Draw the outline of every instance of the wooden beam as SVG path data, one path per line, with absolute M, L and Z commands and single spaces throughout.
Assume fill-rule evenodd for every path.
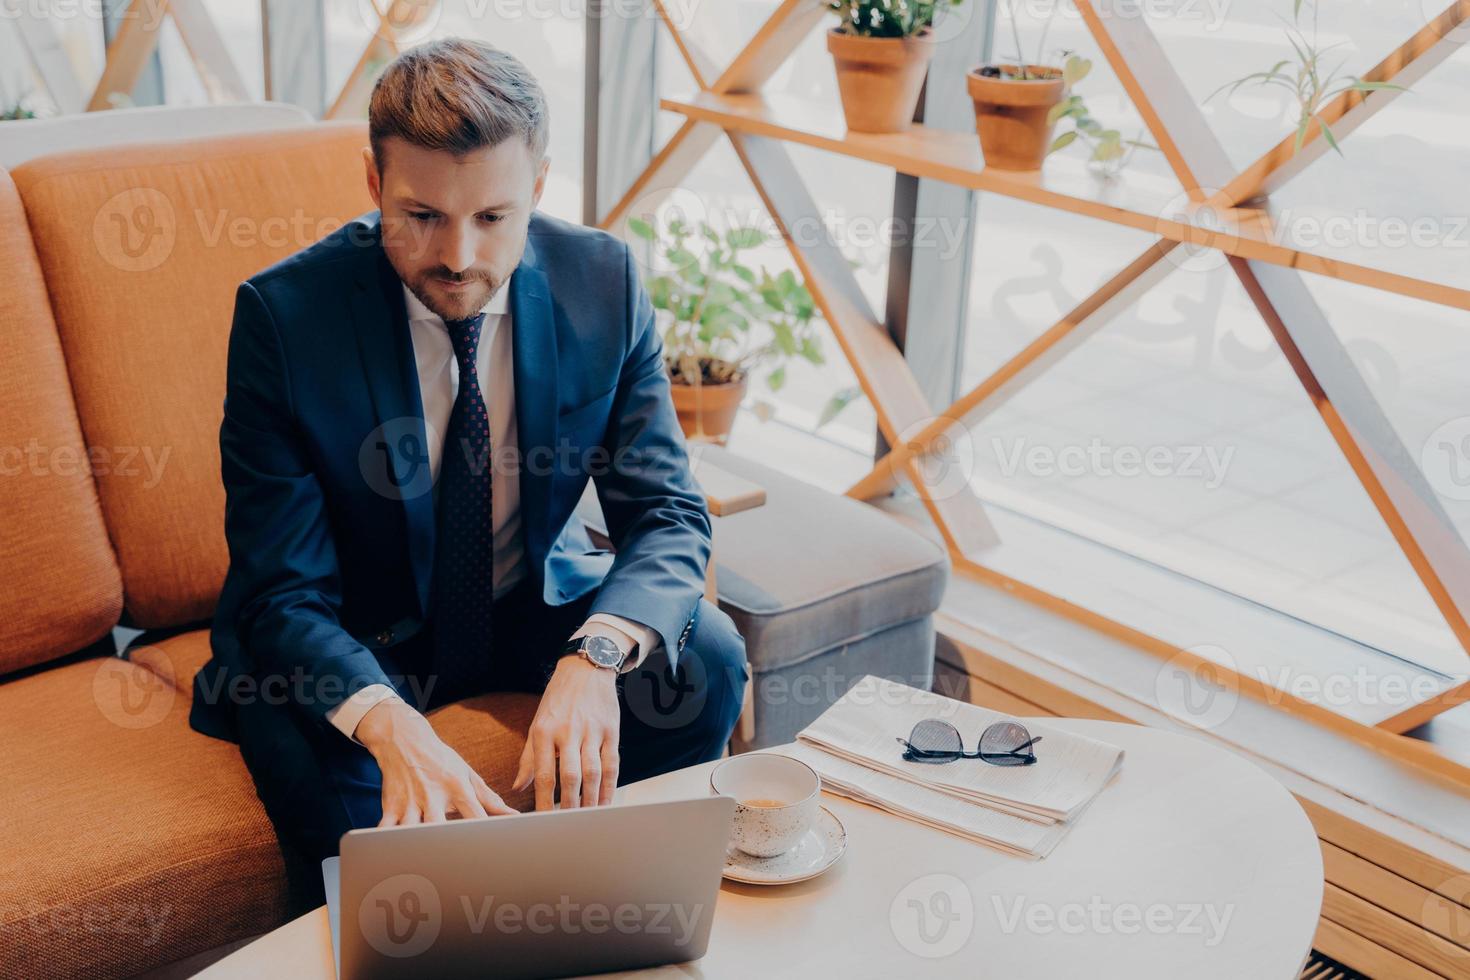
M 1326 879 L 1341 888 L 1381 908 L 1412 922 L 1463 950 L 1467 969 L 1470 966 L 1470 909 L 1408 880 L 1326 840 L 1320 841 Z
M 201 0 L 171 0 L 169 11 L 211 102 L 248 101 L 250 97 L 247 87 L 231 57 L 215 23 Z
M 758 484 L 737 475 L 703 458 L 696 444 L 691 449 L 693 475 L 705 496 L 710 514 L 717 517 L 727 517 L 764 505 L 766 501 L 766 490 Z
M 1226 247 L 1229 262 L 1349 464 L 1462 647 L 1470 652 L 1470 552 L 1412 456 L 1404 446 L 1298 272 L 1306 264 L 1293 262 L 1269 264 Z M 1231 184 L 1229 157 L 1210 131 L 1201 110 L 1186 97 L 1165 54 L 1142 18 L 1100 18 L 1087 0 L 1078 0 L 1087 23 L 1162 147 L 1167 142 L 1176 174 L 1190 191 L 1208 191 Z M 1448 52 L 1441 42 L 1463 22 L 1470 0 L 1459 0 L 1377 67 L 1382 74 L 1403 77 L 1416 57 L 1443 58 Z M 1262 208 L 1254 222 L 1243 223 L 1247 238 L 1271 239 L 1270 217 Z M 1263 169 L 1236 187 L 1244 192 L 1269 181 L 1271 169 Z M 1462 702 L 1467 692 L 1462 689 L 1445 698 L 1446 707 Z M 1397 723 L 1422 722 L 1422 707 Z M 1345 114 L 1353 107 L 1345 100 L 1334 110 Z M 1344 278 L 1338 263 L 1330 263 L 1337 278 Z
M 1402 918 L 1330 882 L 1324 885 L 1322 916 L 1362 937 L 1383 947 L 1440 976 L 1463 976 L 1470 971 L 1470 952 L 1443 938 L 1425 930 L 1419 922 Z
M 1041 172 L 1007 172 L 986 168 L 974 135 L 915 125 L 901 134 L 848 133 L 839 115 L 817 102 L 788 96 L 718 95 L 706 92 L 683 99 L 662 99 L 661 107 L 733 132 L 762 136 L 888 166 L 906 174 L 993 193 L 1147 232 L 1173 241 L 1216 249 L 1226 254 L 1296 269 L 1458 309 L 1470 310 L 1470 288 L 1416 277 L 1350 261 L 1326 251 L 1308 251 L 1287 244 L 1273 228 L 1268 214 L 1257 208 L 1217 209 L 1203 204 L 1180 209 L 1178 192 L 1170 186 L 1142 177 L 1100 186 L 1082 162 L 1054 157 Z
M 49 15 L 30 4 L 17 4 L 13 15 L 20 39 L 34 70 L 59 112 L 65 114 L 81 112 L 87 107 L 87 96 Z
M 367 100 L 375 80 L 370 70 L 375 62 L 389 60 L 397 56 L 399 49 L 397 39 L 399 26 L 410 27 L 422 21 L 434 9 L 430 0 L 389 0 L 388 6 L 380 10 L 378 24 L 325 117 L 329 119 L 339 118 L 343 113 Z M 374 10 L 378 9 L 378 0 L 371 0 Z
M 1313 947 L 1329 957 L 1371 977 L 1390 977 L 1394 980 L 1444 980 L 1441 976 L 1406 959 L 1397 953 L 1359 935 L 1347 927 L 1323 917 L 1313 941 Z
M 667 196 L 679 188 L 680 183 L 722 135 L 716 126 L 686 120 L 620 198 L 598 223 L 599 228 L 613 231 L 629 216 L 645 217 L 653 213 Z
M 1030 583 L 999 572 L 971 556 L 951 553 L 956 572 L 964 574 L 1176 666 L 1214 679 L 1232 694 L 1244 694 L 1257 701 L 1317 725 L 1410 764 L 1463 793 L 1470 792 L 1470 767 L 1445 757 L 1427 744 L 1347 719 L 1343 715 L 1275 687 L 1260 678 L 1228 670 L 1191 649 L 1168 643 L 1098 612 L 1080 606 Z
M 1470 0 L 1456 0 L 1418 32 L 1362 76 L 1366 82 L 1391 82 L 1407 89 L 1457 51 L 1464 43 L 1464 24 L 1470 17 Z M 1214 203 L 1228 207 L 1273 192 L 1331 150 L 1321 135 L 1320 127 L 1310 127 L 1300 150 L 1295 148 L 1296 134 L 1290 134 L 1226 183 L 1213 198 Z M 1342 93 L 1323 106 L 1317 115 L 1330 126 L 1339 142 L 1389 104 L 1401 93 L 1391 89 L 1368 93 L 1350 91 Z
M 716 69 L 714 63 L 701 49 L 686 38 L 684 32 L 675 23 L 667 8 L 666 0 L 653 0 L 655 11 L 668 29 L 671 38 L 684 61 L 686 66 L 699 89 L 703 90 L 709 88 L 708 79 L 714 76 Z
M 715 94 L 735 94 L 759 91 L 804 40 L 814 26 L 830 14 L 824 4 L 810 0 L 784 0 L 710 87 Z
M 160 30 L 169 7 L 169 0 L 130 0 L 128 7 L 120 16 L 117 32 L 107 50 L 103 71 L 87 105 L 87 111 L 101 111 L 112 107 L 110 97 L 115 93 L 131 95 L 158 43 Z M 156 23 L 150 23 L 150 13 L 157 18 Z
M 1392 424 L 1299 275 L 1288 269 L 1230 258 L 1231 265 L 1350 467 L 1461 645 L 1470 651 L 1470 551 L 1411 453 L 1407 451 Z M 1445 707 L 1465 701 L 1464 690 Z
M 877 415 L 880 429 L 890 445 L 900 445 L 932 420 L 932 413 L 903 356 L 870 307 L 846 259 L 830 235 L 816 205 L 780 142 L 732 132 L 729 137 L 762 201 L 776 223 L 814 299 L 834 333 Z M 995 535 L 962 469 L 926 467 L 911 458 L 904 470 L 949 546 L 966 552 L 993 543 Z M 792 228 L 802 228 L 802 240 L 797 239 Z
M 1090 337 L 1169 274 L 1174 267 L 1163 260 L 1176 249 L 1176 243 L 1165 240 L 1154 243 L 1106 283 L 943 412 L 912 438 L 891 448 L 870 473 L 848 490 L 848 495 L 862 500 L 890 493 L 905 462 L 926 453 L 954 426 L 972 427 L 983 412 L 990 413 Z
M 969 672 L 1063 716 L 1140 723 L 1171 731 L 1186 731 L 1248 756 L 1292 791 L 1316 827 L 1319 837 L 1457 904 L 1465 904 L 1470 857 L 1466 847 L 1413 823 L 1410 815 L 1386 813 L 1375 794 L 1386 794 L 1401 783 L 1378 774 L 1341 788 L 1323 780 L 1328 769 L 1302 759 L 1304 751 L 1290 735 L 1304 719 L 1285 711 L 1279 728 L 1264 727 L 1252 715 L 1251 741 L 1236 739 L 1218 727 L 1208 731 L 1195 728 L 1156 705 L 1153 679 L 1142 690 L 1089 676 L 1086 665 L 1067 666 L 1053 662 L 1040 650 L 1025 649 L 984 631 L 957 615 L 947 599 L 935 620 L 948 645 L 957 650 Z M 1456 820 L 1470 787 L 1470 769 L 1416 741 L 1337 718 L 1316 751 L 1340 738 L 1344 745 L 1336 755 L 1347 762 L 1368 751 L 1387 773 L 1399 768 L 1426 785 L 1422 798 L 1453 809 L 1442 810 L 1439 823 Z M 1082 624 L 1148 658 L 1158 653 L 1107 625 Z M 1274 724 L 1275 711 L 1267 704 L 1256 711 L 1268 726 Z M 978 580 L 967 567 L 956 569 L 962 580 Z M 994 600 L 1003 605 L 1015 602 L 1005 591 Z M 1017 599 L 1032 602 L 1031 596 L 1014 593 Z
M 1194 200 L 1209 198 L 1211 189 L 1223 187 L 1235 174 L 1229 159 L 1139 10 L 1131 9 L 1132 16 L 1100 16 L 1091 0 L 1076 0 L 1076 5 L 1092 35 L 1181 184 Z
M 707 90 L 717 94 L 759 90 L 795 49 L 826 9 L 810 0 L 785 0 Z M 699 127 L 687 119 L 608 213 L 597 224 L 606 231 L 615 228 L 635 206 L 641 211 L 654 211 L 670 191 L 678 187 L 719 138 L 718 127 Z M 658 10 L 702 90 L 707 88 L 702 78 L 710 77 L 709 58 L 680 32 L 665 6 L 665 0 L 657 0 Z

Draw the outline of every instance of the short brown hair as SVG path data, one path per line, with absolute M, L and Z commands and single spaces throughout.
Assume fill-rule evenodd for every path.
M 395 136 L 417 146 L 463 154 L 518 137 L 524 141 L 536 163 L 545 155 L 548 142 L 548 110 L 541 84 L 515 56 L 485 43 L 462 38 L 446 38 L 409 49 L 393 61 L 374 85 L 369 106 L 369 138 L 379 171 L 383 166 L 382 142 Z

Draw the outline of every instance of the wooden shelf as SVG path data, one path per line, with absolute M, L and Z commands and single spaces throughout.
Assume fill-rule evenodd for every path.
M 706 90 L 683 99 L 661 99 L 661 108 L 726 130 L 794 143 L 890 167 L 902 173 L 1002 195 L 1148 232 L 1169 240 L 1214 248 L 1228 255 L 1293 268 L 1442 305 L 1470 310 L 1470 289 L 1400 274 L 1323 252 L 1299 250 L 1275 239 L 1267 211 L 1249 208 L 1183 209 L 1184 194 L 1177 183 L 1135 174 L 1110 182 L 1100 181 L 1073 157 L 1053 157 L 1040 172 L 1010 172 L 986 168 L 975 133 L 939 130 L 917 125 L 902 134 L 848 133 L 839 107 L 786 96 L 757 94 L 718 94 Z

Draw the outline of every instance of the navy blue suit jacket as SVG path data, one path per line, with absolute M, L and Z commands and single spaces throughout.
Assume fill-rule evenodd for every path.
M 230 564 L 211 632 L 213 657 L 196 678 L 191 724 L 204 733 L 232 738 L 228 700 L 261 695 L 260 678 L 275 674 L 272 696 L 287 691 L 317 718 L 366 684 L 389 682 L 374 651 L 401 644 L 423 629 L 429 606 L 435 523 L 421 402 L 401 283 L 381 248 L 379 215 L 374 211 L 239 286 L 230 341 L 224 418 L 220 436 Z M 614 236 L 538 213 L 531 215 L 525 251 L 507 286 L 512 323 L 520 502 L 527 578 L 548 604 L 563 604 L 596 590 L 590 611 L 615 614 L 655 629 L 675 660 L 702 597 L 710 536 L 709 514 L 690 473 L 686 447 L 673 409 L 652 308 L 627 246 Z M 591 476 L 617 553 L 596 550 L 573 513 Z

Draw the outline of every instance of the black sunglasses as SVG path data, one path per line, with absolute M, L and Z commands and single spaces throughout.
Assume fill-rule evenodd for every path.
M 929 719 L 915 725 L 908 739 L 895 737 L 905 748 L 902 758 L 907 761 L 935 764 L 947 763 L 962 758 L 977 758 L 990 764 L 1000 766 L 1034 765 L 1037 761 L 1032 747 L 1043 739 L 1039 736 L 1032 737 L 1025 727 L 1014 721 L 997 722 L 987 727 L 981 734 L 978 749 L 975 753 L 965 752 L 960 732 L 949 722 Z

